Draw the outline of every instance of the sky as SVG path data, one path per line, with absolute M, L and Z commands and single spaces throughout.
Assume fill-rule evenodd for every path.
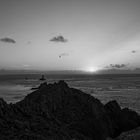
M 131 69 L 140 67 L 140 4 L 140 0 L 10 0 L 0 0 L 1 4 L 0 5 L 0 68 L 9 69 L 24 69 L 47 70 L 87 70 L 92 71 L 106 68 Z

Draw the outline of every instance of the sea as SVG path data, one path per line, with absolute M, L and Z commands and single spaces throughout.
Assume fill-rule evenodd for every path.
M 1 74 L 0 77 L 0 98 L 2 98 L 8 103 L 15 103 L 21 100 L 28 94 L 34 91 L 31 89 L 38 87 L 42 82 L 53 83 L 62 80 L 66 81 L 70 87 L 76 88 L 81 90 L 86 93 L 91 95 L 98 99 L 104 104 L 112 100 L 116 100 L 120 105 L 122 108 L 127 107 L 134 110 L 140 114 L 140 74 L 44 74 L 44 75 L 46 79 L 45 81 L 40 81 L 41 74 Z

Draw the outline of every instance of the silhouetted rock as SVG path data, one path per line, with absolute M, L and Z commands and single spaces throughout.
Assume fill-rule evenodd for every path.
M 108 116 L 109 116 L 112 123 L 112 127 L 114 128 L 114 132 L 112 133 L 112 137 L 116 137 L 117 136 L 122 132 L 130 130 L 139 126 L 140 126 L 140 116 L 135 112 L 127 108 L 121 109 L 119 105 L 116 101 L 112 101 L 108 102 L 105 106 L 105 108 L 107 112 Z
M 42 81 L 46 80 L 44 75 L 42 75 L 42 77 L 38 80 Z
M 114 139 L 117 140 L 140 140 L 140 127 L 139 127 L 137 128 L 136 128 L 132 130 L 125 132 L 124 132 L 119 136 L 116 138 Z
M 2 99 L 0 99 L 0 138 L 8 140 L 20 140 L 18 139 L 25 140 L 27 139 L 32 140 L 64 140 L 106 140 L 107 137 L 113 137 L 118 136 L 121 132 L 126 130 L 125 127 L 130 128 L 140 125 L 139 122 L 140 117 L 136 113 L 126 109 L 122 110 L 116 101 L 112 101 L 105 105 L 105 106 L 97 99 L 88 94 L 86 94 L 79 90 L 70 87 L 63 81 L 59 81 L 58 83 L 50 84 L 44 83 L 39 86 L 37 90 L 28 95 L 21 101 L 14 104 L 8 104 Z M 136 122 L 136 125 L 132 124 Z M 119 127 L 124 126 L 121 128 Z
M 47 82 L 43 82 L 45 83 L 41 83 L 40 86 L 31 88 L 31 90 L 37 90 L 43 88 L 45 88 L 47 86 Z

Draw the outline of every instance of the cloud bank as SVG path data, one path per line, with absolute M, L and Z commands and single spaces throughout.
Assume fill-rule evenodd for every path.
M 136 50 L 133 50 L 130 52 L 135 53 L 136 53 Z
M 105 68 L 112 69 L 118 69 L 125 68 L 129 65 L 127 64 L 110 64 L 110 65 L 105 67 Z
M 1 41 L 5 43 L 14 43 L 15 45 L 16 41 L 15 40 L 7 37 L 3 38 L 1 38 L 0 41 Z
M 59 59 L 60 58 L 64 56 L 69 56 L 69 54 L 67 53 L 62 53 L 59 55 Z
M 50 39 L 50 41 L 55 42 L 60 42 L 64 43 L 69 41 L 62 36 L 58 36 L 56 37 L 52 37 L 54 38 Z

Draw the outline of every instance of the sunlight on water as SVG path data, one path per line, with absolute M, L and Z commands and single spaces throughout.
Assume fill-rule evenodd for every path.
M 8 102 L 16 102 L 24 98 L 25 96 L 26 95 L 30 92 L 29 87 L 26 87 L 22 85 L 15 85 L 11 84 L 13 85 L 0 85 L 0 97 L 4 98 L 4 100 L 6 100 Z
M 81 90 L 99 99 L 104 104 L 111 100 L 117 100 L 121 107 L 128 107 L 135 110 L 140 113 L 140 77 L 136 76 L 137 77 L 120 77 L 96 76 L 87 76 L 89 75 L 83 76 L 78 76 L 74 75 L 74 76 L 69 75 L 61 76 L 62 75 L 56 76 L 52 75 L 50 76 L 46 76 L 47 78 L 46 83 L 51 83 L 59 81 L 61 79 L 63 79 L 70 85 L 68 86 L 73 87 Z M 23 78 L 18 78 L 18 80 L 13 78 L 10 82 L 6 80 L 2 81 L 0 81 L 0 97 L 4 98 L 8 103 L 11 102 L 13 103 L 22 100 L 27 94 L 32 92 L 31 88 L 39 86 L 39 84 L 43 81 L 39 81 L 37 77 L 35 76 L 26 80 Z

